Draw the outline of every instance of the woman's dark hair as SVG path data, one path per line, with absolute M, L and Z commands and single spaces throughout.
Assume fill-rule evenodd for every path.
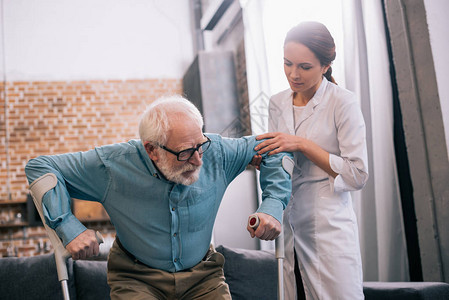
M 284 46 L 289 42 L 294 42 L 303 44 L 313 52 L 320 62 L 322 66 L 329 66 L 328 71 L 324 75 L 326 79 L 334 83 L 336 82 L 332 76 L 332 71 L 331 64 L 336 56 L 335 45 L 334 40 L 327 28 L 322 23 L 310 21 L 311 22 L 303 22 L 290 29 L 287 34 L 284 42 Z

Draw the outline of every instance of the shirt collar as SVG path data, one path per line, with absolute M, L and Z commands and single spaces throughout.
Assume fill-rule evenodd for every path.
M 151 175 L 152 176 L 159 179 L 164 178 L 160 173 L 154 164 L 154 163 L 150 158 L 144 147 L 142 142 L 140 141 L 138 144 L 138 149 L 143 160 Z

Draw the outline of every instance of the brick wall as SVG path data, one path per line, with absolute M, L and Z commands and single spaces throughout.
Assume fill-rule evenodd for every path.
M 23 168 L 29 159 L 44 154 L 54 154 L 87 150 L 99 145 L 121 142 L 138 137 L 137 129 L 139 117 L 147 105 L 162 95 L 182 92 L 182 83 L 180 79 L 150 79 L 148 80 L 114 80 L 66 81 L 12 82 L 0 83 L 1 96 L 0 119 L 0 222 L 4 225 L 17 215 L 21 206 L 5 204 L 9 201 L 25 201 L 28 193 L 28 185 Z M 6 248 L 18 249 L 18 257 L 24 253 L 31 254 L 42 248 L 40 244 L 45 243 L 45 233 L 41 227 L 8 227 L 2 226 L 0 230 L 0 254 L 6 255 Z

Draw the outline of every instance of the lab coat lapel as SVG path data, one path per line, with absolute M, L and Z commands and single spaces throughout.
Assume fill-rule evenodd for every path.
M 282 116 L 285 122 L 285 124 L 288 130 L 290 135 L 295 135 L 294 121 L 293 114 L 293 105 L 292 101 L 293 90 L 290 94 L 281 101 L 282 112 Z

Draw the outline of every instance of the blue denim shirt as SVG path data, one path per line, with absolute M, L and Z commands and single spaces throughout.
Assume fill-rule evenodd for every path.
M 109 215 L 123 246 L 138 259 L 149 266 L 171 272 L 188 269 L 200 262 L 209 248 L 215 218 L 221 201 L 227 187 L 233 179 L 243 171 L 256 153 L 253 148 L 259 143 L 253 136 L 234 139 L 226 138 L 213 134 L 207 134 L 212 141 L 210 149 L 202 155 L 203 163 L 198 182 L 188 186 L 173 183 L 164 179 L 155 167 L 144 148 L 140 140 L 132 140 L 128 142 L 98 147 L 91 151 L 49 156 L 41 156 L 29 161 L 25 170 L 29 183 L 47 173 L 54 173 L 58 179 L 56 187 L 45 194 L 43 198 L 44 212 L 47 224 L 56 231 L 65 246 L 86 229 L 73 215 L 70 208 L 71 198 L 101 202 Z M 282 213 L 290 198 L 291 188 L 291 178 L 281 165 L 282 156 L 291 154 L 282 153 L 277 155 L 265 156 L 260 167 L 260 181 L 263 201 L 258 210 L 273 216 L 282 223 Z

